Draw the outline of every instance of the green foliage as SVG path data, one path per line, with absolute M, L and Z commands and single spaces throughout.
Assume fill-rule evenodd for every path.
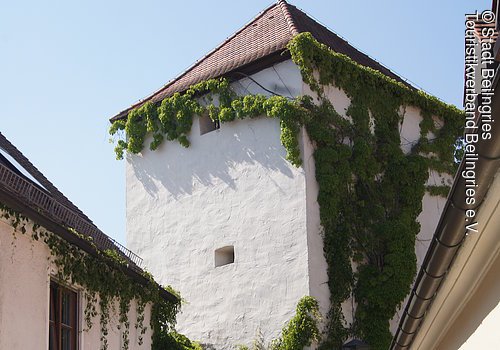
M 304 125 L 315 145 L 316 178 L 319 185 L 320 218 L 324 231 L 324 251 L 328 267 L 331 308 L 322 349 L 339 349 L 349 334 L 364 338 L 375 350 L 388 348 L 391 340 L 389 321 L 409 291 L 416 272 L 415 239 L 420 229 L 417 217 L 421 211 L 421 204 L 429 169 L 452 174 L 456 168 L 454 150 L 463 131 L 463 113 L 454 107 L 449 106 L 422 92 L 413 90 L 375 70 L 361 66 L 346 56 L 336 53 L 313 39 L 309 32 L 297 36 L 288 44 L 292 58 L 301 70 L 303 79 L 317 96 L 319 102 L 316 106 L 309 101 L 307 109 L 311 114 Z M 414 146 L 409 154 L 404 154 L 400 147 L 399 128 L 402 122 L 401 109 L 413 105 L 421 110 L 421 140 Z M 346 113 L 350 120 L 340 118 L 325 96 L 324 89 L 329 84 L 344 90 L 352 102 Z M 343 318 L 341 305 L 352 294 L 357 303 L 354 325 L 347 325 Z M 352 271 L 351 262 L 357 262 L 357 271 Z M 431 187 L 432 195 L 438 191 Z M 445 194 L 444 188 L 439 194 Z
M 298 136 L 300 129 L 304 126 L 315 147 L 314 156 L 319 189 L 318 200 L 324 240 L 324 252 L 328 267 L 331 308 L 328 314 L 326 334 L 321 345 L 321 349 L 339 349 L 348 335 L 355 335 L 370 343 L 374 350 L 387 348 L 390 342 L 389 321 L 409 291 L 416 272 L 415 240 L 420 228 L 417 218 L 421 210 L 421 202 L 426 189 L 434 195 L 445 195 L 444 186 L 425 186 L 429 169 L 444 173 L 453 174 L 457 167 L 455 150 L 460 149 L 463 126 L 463 112 L 432 97 L 394 80 L 378 71 L 360 65 L 344 55 L 334 52 L 314 39 L 310 33 L 303 33 L 294 37 L 287 46 L 293 59 L 315 96 L 303 96 L 291 101 L 279 96 L 248 95 L 241 98 L 231 91 L 227 79 L 211 80 L 195 85 L 184 94 L 176 94 L 162 101 L 160 106 L 149 103 L 130 112 L 126 121 L 116 121 L 109 131 L 113 136 L 120 130 L 125 130 L 127 141 L 119 140 L 116 149 L 117 157 L 122 159 L 124 150 L 134 153 L 141 152 L 147 132 L 154 136 L 149 148 L 156 149 L 164 138 L 178 141 L 185 146 L 189 145 L 187 138 L 194 114 L 208 114 L 213 120 L 218 119 L 223 123 L 239 119 L 266 116 L 280 119 L 281 141 L 287 151 L 287 159 L 296 166 L 301 164 Z M 316 331 L 311 330 L 309 320 L 303 313 L 284 330 L 282 339 L 273 345 L 278 349 L 298 349 L 309 343 L 305 339 L 316 338 Z M 402 150 L 399 130 L 403 120 L 404 110 L 408 107 L 418 108 L 422 117 L 420 125 L 420 139 L 406 155 Z M 337 113 L 324 92 L 327 85 L 336 86 L 345 92 L 351 100 L 346 119 Z M 358 304 L 353 325 L 349 325 L 344 321 L 341 305 L 351 295 Z M 299 322 L 305 322 L 307 328 L 301 328 Z M 352 262 L 358 267 L 352 270 Z M 218 96 L 218 103 L 212 102 Z
M 250 350 L 250 348 L 248 346 L 244 345 L 238 345 L 236 346 L 237 350 Z M 257 349 L 253 349 L 251 350 L 255 350 Z
M 297 166 L 301 165 L 300 152 L 297 137 L 303 112 L 298 101 L 292 101 L 280 96 L 267 97 L 263 95 L 257 95 L 237 96 L 231 89 L 227 79 L 213 79 L 194 85 L 183 94 L 176 93 L 172 96 L 164 99 L 159 105 L 148 102 L 142 106 L 129 112 L 127 119 L 115 121 L 111 126 L 109 132 L 114 137 L 120 130 L 125 130 L 126 140 L 121 139 L 117 140 L 115 151 L 117 159 L 122 159 L 125 151 L 135 154 L 139 153 L 143 150 L 145 140 L 148 134 L 152 135 L 152 140 L 148 147 L 152 150 L 156 150 L 164 140 L 176 140 L 185 147 L 189 146 L 188 135 L 191 129 L 193 117 L 197 115 L 209 115 L 212 120 L 218 120 L 222 123 L 229 122 L 237 119 L 254 118 L 263 115 L 274 118 L 279 118 L 281 126 L 281 140 L 287 151 L 287 159 L 293 164 Z
M 319 342 L 320 338 L 320 332 L 318 328 L 318 324 L 321 317 L 319 311 L 318 303 L 313 297 L 305 296 L 299 300 L 296 309 L 296 314 L 283 328 L 279 338 L 275 339 L 266 347 L 263 337 L 259 329 L 257 337 L 254 341 L 251 348 L 245 345 L 238 345 L 236 349 L 241 350 L 302 350 L 304 347 L 309 346 L 314 342 Z
M 236 345 L 236 349 L 239 350 L 269 350 L 271 345 L 271 344 L 266 345 L 264 337 L 261 331 L 260 327 L 259 327 L 256 332 L 256 336 L 253 341 L 252 346 L 250 347 L 246 345 L 241 345 L 243 344 Z
M 161 337 L 157 338 L 154 346 L 155 349 L 176 350 L 202 350 L 200 343 L 190 341 L 187 337 L 174 331 L 168 332 L 162 333 Z
M 300 299 L 296 308 L 296 314 L 283 329 L 280 337 L 272 342 L 270 348 L 272 350 L 302 350 L 305 346 L 310 346 L 313 341 L 318 342 L 320 339 L 320 333 L 318 328 L 318 324 L 320 317 L 318 305 L 317 301 L 313 297 L 307 296 Z
M 449 192 L 450 192 L 451 187 L 447 185 L 443 185 L 437 186 L 438 185 L 434 185 L 432 186 L 427 186 L 426 189 L 432 196 L 436 196 L 447 197 Z
M 128 314 L 132 300 L 136 300 L 137 306 L 136 312 L 137 316 L 135 327 L 139 332 L 138 342 L 140 346 L 143 342 L 143 337 L 147 329 L 144 324 L 144 313 L 147 303 L 152 305 L 151 327 L 153 331 L 153 349 L 166 349 L 158 344 L 163 332 L 172 332 L 176 321 L 176 315 L 180 307 L 181 298 L 170 286 L 165 289 L 178 297 L 176 302 L 166 301 L 160 294 L 161 287 L 155 282 L 150 274 L 144 273 L 147 283 L 143 284 L 138 283 L 126 273 L 127 261 L 115 250 L 99 251 L 90 238 L 80 235 L 72 230 L 68 230 L 82 238 L 87 240 L 93 249 L 94 254 L 90 255 L 56 235 L 44 229 L 21 214 L 0 203 L 0 217 L 7 219 L 13 227 L 15 232 L 20 231 L 23 235 L 31 231 L 31 239 L 44 242 L 49 248 L 51 255 L 51 259 L 57 268 L 57 279 L 62 282 L 82 286 L 85 290 L 83 296 L 86 302 L 83 316 L 87 330 L 93 326 L 93 318 L 100 314 L 101 349 L 108 349 L 107 339 L 110 308 L 115 301 L 119 303 L 119 322 L 122 329 L 123 350 L 128 349 L 130 344 L 129 337 L 130 322 L 128 318 Z

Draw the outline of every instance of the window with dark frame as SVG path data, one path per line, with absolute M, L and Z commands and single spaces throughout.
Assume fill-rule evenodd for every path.
M 77 350 L 77 293 L 66 288 L 60 285 L 55 282 L 51 281 L 50 286 L 49 336 L 49 350 Z

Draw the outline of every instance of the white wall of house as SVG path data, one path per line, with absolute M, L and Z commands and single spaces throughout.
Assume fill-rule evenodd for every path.
M 43 349 L 48 348 L 49 292 L 49 264 L 47 259 L 49 252 L 47 247 L 37 242 L 33 243 L 19 232 L 14 236 L 12 227 L 0 218 L 0 349 Z
M 49 299 L 50 281 L 55 274 L 55 269 L 49 260 L 50 252 L 46 244 L 40 241 L 32 241 L 30 230 L 24 235 L 20 232 L 13 233 L 13 229 L 7 219 L 0 219 L 0 349 L 18 350 L 31 349 L 48 349 L 49 335 Z M 67 286 L 78 293 L 78 339 L 79 349 L 100 349 L 100 334 L 99 315 L 93 319 L 94 326 L 88 331 L 82 331 L 85 327 L 83 318 L 84 302 L 82 288 L 74 286 Z M 142 346 L 138 346 L 136 342 L 138 335 L 133 323 L 136 317 L 134 302 L 128 315 L 131 321 L 130 334 L 130 350 L 151 349 L 151 331 L 149 326 L 150 312 L 150 307 L 146 307 L 144 324 L 148 327 Z M 110 319 L 108 339 L 110 349 L 121 349 L 121 332 L 117 329 L 119 317 L 116 309 L 110 311 Z

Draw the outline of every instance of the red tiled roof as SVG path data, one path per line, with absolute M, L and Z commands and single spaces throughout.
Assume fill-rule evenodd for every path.
M 205 80 L 229 75 L 239 69 L 258 63 L 262 66 L 262 61 L 271 56 L 277 56 L 282 53 L 293 36 L 303 32 L 309 32 L 320 42 L 325 44 L 335 51 L 346 55 L 358 63 L 375 69 L 398 81 L 408 84 L 395 74 L 377 62 L 353 47 L 347 42 L 294 6 L 283 0 L 279 0 L 276 4 L 269 7 L 262 12 L 249 23 L 226 40 L 220 45 L 197 62 L 183 73 L 149 96 L 112 117 L 110 121 L 125 118 L 130 110 L 140 106 L 148 101 L 158 102 L 172 95 L 176 92 L 182 92 L 192 85 Z M 290 58 L 282 55 L 269 62 L 274 62 Z

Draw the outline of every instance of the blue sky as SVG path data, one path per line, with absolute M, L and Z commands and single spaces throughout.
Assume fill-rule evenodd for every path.
M 95 1 L 0 1 L 0 131 L 16 145 L 43 173 L 105 232 L 121 242 L 125 242 L 125 185 L 124 162 L 115 160 L 112 145 L 108 143 L 108 118 L 160 87 L 245 24 L 273 1 L 266 0 L 242 1 Z M 482 0 L 402 1 L 388 0 L 372 1 L 292 0 L 291 2 L 349 41 L 352 45 L 368 54 L 423 89 L 449 103 L 461 106 L 463 74 L 464 14 L 490 7 L 492 1 Z

